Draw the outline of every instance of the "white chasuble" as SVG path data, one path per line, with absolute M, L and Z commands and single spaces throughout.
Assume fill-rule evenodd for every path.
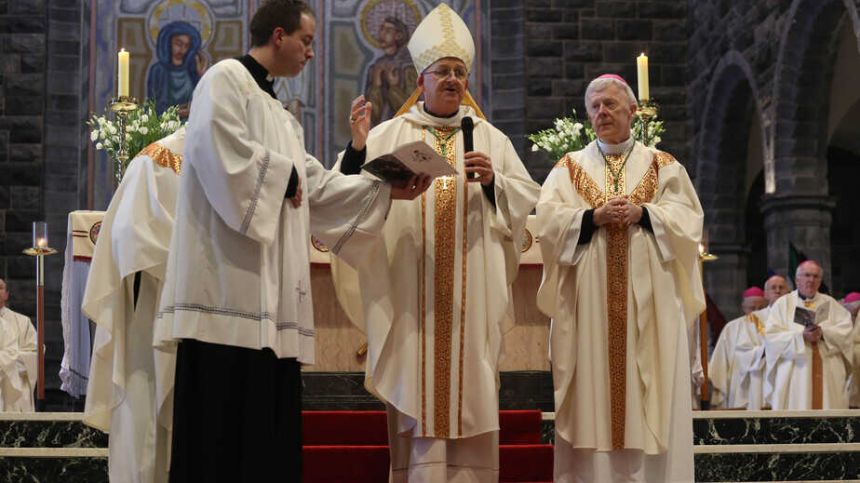
M 426 114 L 421 102 L 404 114 L 373 128 L 367 143 L 367 162 L 406 143 L 421 140 L 433 147 L 457 169 L 458 176 L 437 178 L 419 199 L 393 204 L 380 241 L 372 256 L 355 271 L 333 260 L 333 269 L 338 297 L 350 317 L 368 336 L 368 352 L 365 387 L 399 412 L 398 434 L 432 438 L 467 438 L 498 429 L 498 369 L 504 323 L 509 320 L 512 301 L 511 285 L 519 267 L 520 243 L 527 217 L 537 200 L 539 187 L 526 172 L 508 137 L 463 105 L 457 115 L 443 119 Z M 474 118 L 474 149 L 490 156 L 494 172 L 494 201 L 489 199 L 479 183 L 465 181 L 463 161 L 463 141 L 459 126 L 464 115 Z
M 765 340 L 767 365 L 766 370 L 764 396 L 774 410 L 848 409 L 847 381 L 851 366 L 852 351 L 850 334 L 853 328 L 849 313 L 838 301 L 827 295 L 818 292 L 812 299 L 802 300 L 796 290 L 777 300 L 773 305 L 766 325 Z M 795 322 L 795 312 L 798 307 L 805 308 L 818 314 L 815 322 L 821 326 L 822 338 L 814 346 L 803 339 L 804 326 Z
M 132 160 L 106 211 L 93 257 L 82 309 L 97 325 L 88 383 L 84 422 L 109 433 L 109 476 L 112 481 L 141 482 L 166 482 L 168 478 L 172 417 L 172 395 L 175 367 L 175 349 L 158 350 L 153 347 L 153 327 L 164 278 L 169 244 L 173 226 L 185 129 L 181 130 L 147 147 Z M 136 275 L 139 279 L 137 298 L 134 292 Z
M 279 358 L 295 358 L 306 365 L 314 362 L 313 304 L 311 295 L 309 242 L 311 233 L 345 259 L 353 262 L 363 255 L 362 248 L 377 237 L 390 205 L 389 185 L 359 176 L 348 176 L 325 170 L 322 164 L 305 152 L 302 128 L 296 119 L 258 85 L 242 63 L 232 59 L 221 61 L 209 69 L 197 85 L 193 98 L 176 212 L 176 225 L 171 242 L 166 279 L 156 329 L 156 342 L 163 345 L 183 338 L 252 349 L 270 348 Z M 297 171 L 305 198 L 297 209 L 284 197 L 293 167 Z
M 0 411 L 11 412 L 33 412 L 35 407 L 33 394 L 37 379 L 37 337 L 35 328 L 29 317 L 23 315 L 13 311 L 7 307 L 2 307 L 0 311 Z
M 764 352 L 764 340 L 765 324 L 768 318 L 769 308 L 764 308 L 728 322 L 723 329 L 716 344 L 709 363 L 709 377 L 713 386 L 711 401 L 714 408 L 760 410 L 763 406 L 763 377 L 765 365 Z
M 556 418 L 555 481 L 668 481 L 693 481 L 692 431 L 688 326 L 705 307 L 696 251 L 702 232 L 703 212 L 685 169 L 672 156 L 630 141 L 620 146 L 606 146 L 606 160 L 595 141 L 582 150 L 567 154 L 552 170 L 543 187 L 537 209 L 545 274 L 538 294 L 538 308 L 551 317 L 550 354 L 553 367 Z M 578 244 L 585 211 L 599 207 L 614 196 L 627 196 L 631 202 L 647 209 L 653 233 L 637 224 L 625 229 L 611 226 L 596 228 L 589 243 Z

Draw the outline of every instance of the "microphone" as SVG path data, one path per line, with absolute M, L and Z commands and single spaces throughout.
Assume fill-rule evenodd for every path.
M 463 133 L 464 145 L 464 154 L 471 151 L 474 151 L 473 139 L 473 135 L 474 123 L 471 117 L 467 116 L 462 119 L 461 124 L 461 129 Z M 475 179 L 479 177 L 478 173 L 472 173 L 471 178 Z

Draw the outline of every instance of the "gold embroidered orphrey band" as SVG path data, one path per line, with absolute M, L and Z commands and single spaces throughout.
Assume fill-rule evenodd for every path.
M 433 368 L 433 436 L 441 438 L 450 437 L 452 429 L 450 422 L 452 351 L 453 345 L 455 286 L 454 280 L 456 255 L 457 177 L 443 177 L 434 181 L 434 205 L 433 228 L 434 232 L 433 303 L 434 307 Z M 467 188 L 464 184 L 463 197 L 463 252 L 461 257 L 462 273 L 462 291 L 460 304 L 460 356 L 458 362 L 459 385 L 457 430 L 462 433 L 463 352 L 465 331 L 466 249 Z M 456 166 L 456 137 L 457 127 L 437 127 L 424 130 L 426 141 L 426 131 L 434 136 L 434 149 L 446 159 L 451 166 Z M 425 269 L 421 270 L 419 287 L 421 304 L 422 372 L 422 427 L 426 437 L 426 371 L 426 306 Z M 426 198 L 422 194 L 422 230 L 426 241 L 427 231 Z
M 182 158 L 181 154 L 177 154 L 164 147 L 161 143 L 155 142 L 144 148 L 138 155 L 143 155 L 148 156 L 158 165 L 171 169 L 177 174 L 179 174 L 181 170 Z
M 823 408 L 823 363 L 820 351 L 817 343 L 812 343 L 812 359 L 811 363 L 812 377 L 812 409 L 814 410 Z M 814 301 L 804 301 L 803 304 L 808 309 L 814 310 Z
M 613 449 L 623 449 L 625 441 L 626 395 L 627 330 L 629 246 L 629 238 L 627 230 L 622 228 L 610 227 L 607 232 L 607 296 L 609 369 L 610 375 L 611 436 Z M 569 172 L 570 181 L 580 195 L 592 208 L 597 209 L 607 202 L 610 197 L 623 195 L 626 191 L 626 181 L 622 168 L 617 175 L 620 179 L 615 179 L 610 169 L 609 163 L 621 164 L 624 160 L 607 156 L 605 168 L 606 187 L 615 186 L 617 191 L 604 193 L 597 184 L 569 154 L 557 163 L 556 167 L 566 166 Z M 674 162 L 674 158 L 666 152 L 656 152 L 648 169 L 638 185 L 628 197 L 629 201 L 637 206 L 653 200 L 657 192 L 659 168 Z

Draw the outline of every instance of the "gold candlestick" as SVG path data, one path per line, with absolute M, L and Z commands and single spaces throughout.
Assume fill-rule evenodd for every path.
M 139 108 L 137 100 L 130 96 L 120 96 L 111 100 L 110 107 L 111 111 L 115 113 L 120 132 L 119 149 L 114 160 L 114 174 L 117 186 L 121 181 L 123 176 L 129 159 L 126 136 L 127 119 L 130 114 Z
M 648 146 L 650 146 L 653 140 L 653 137 L 651 133 L 651 123 L 658 117 L 659 111 L 659 107 L 656 101 L 652 98 L 640 101 L 635 114 L 637 116 L 642 120 L 642 137 L 639 141 Z

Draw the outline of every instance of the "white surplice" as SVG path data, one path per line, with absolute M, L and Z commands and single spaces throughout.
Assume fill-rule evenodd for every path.
M 763 406 L 763 378 L 765 365 L 764 352 L 764 330 L 770 308 L 765 308 L 728 322 L 724 327 L 716 344 L 709 363 L 709 377 L 713 387 L 712 402 L 713 408 L 760 410 Z
M 795 410 L 805 410 L 812 409 L 813 393 L 812 346 L 803 339 L 804 326 L 794 322 L 796 306 L 804 307 L 804 303 L 796 290 L 777 300 L 772 306 L 766 326 L 765 341 L 767 363 L 764 388 L 764 397 L 774 410 L 788 409 Z M 807 300 L 809 310 L 816 311 L 823 306 L 826 310 L 825 319 L 816 321 L 822 329 L 822 338 L 817 344 L 822 363 L 823 385 L 822 409 L 848 409 L 848 400 L 846 387 L 853 354 L 850 335 L 853 328 L 849 313 L 838 301 L 827 295 L 818 292 L 811 300 Z
M 97 324 L 83 422 L 109 433 L 109 476 L 112 481 L 142 483 L 167 482 L 172 416 L 172 393 L 175 364 L 175 351 L 153 349 L 153 328 L 167 261 L 168 248 L 173 227 L 180 165 L 186 130 L 182 129 L 148 147 L 132 160 L 106 211 L 93 258 L 82 309 Z M 140 280 L 136 303 L 134 296 L 134 274 L 139 274 Z
M 624 179 L 616 185 L 608 180 L 609 174 L 596 142 L 565 156 L 553 169 L 544 184 L 537 210 L 545 274 L 538 294 L 538 307 L 551 318 L 550 353 L 553 369 L 556 421 L 555 482 L 624 481 L 685 482 L 693 481 L 693 465 L 688 326 L 706 307 L 700 278 L 697 246 L 702 234 L 703 211 L 684 167 L 668 154 L 651 149 L 630 140 L 620 145 L 602 145 L 609 155 L 631 154 L 620 170 Z M 637 224 L 611 233 L 607 227 L 596 228 L 589 243 L 578 244 L 585 212 L 606 203 L 608 191 L 625 195 L 648 210 L 653 233 Z M 610 332 L 626 333 L 626 345 L 619 347 L 620 357 L 610 358 Z M 610 369 L 619 371 L 613 396 Z M 623 405 L 624 411 L 610 409 L 613 398 Z M 618 293 L 618 300 L 609 298 L 610 288 Z
M 187 135 L 176 214 L 176 225 L 171 242 L 166 279 L 156 329 L 156 341 L 164 345 L 183 338 L 252 349 L 271 348 L 278 358 L 296 358 L 307 365 L 314 362 L 314 331 L 308 242 L 312 233 L 339 255 L 353 262 L 361 256 L 364 243 L 376 238 L 390 206 L 390 186 L 359 176 L 347 176 L 329 171 L 305 152 L 302 126 L 281 104 L 260 88 L 252 76 L 239 61 L 224 60 L 211 67 L 196 86 Z M 293 167 L 300 177 L 305 200 L 297 209 L 284 197 Z
M 458 176 L 437 178 L 425 194 L 413 201 L 394 204 L 385 225 L 383 241 L 357 272 L 332 260 L 337 293 L 349 317 L 367 334 L 368 346 L 365 387 L 396 410 L 398 435 L 416 438 L 463 439 L 498 430 L 498 368 L 504 323 L 510 322 L 512 298 L 511 285 L 518 270 L 521 243 L 527 217 L 538 199 L 539 186 L 531 179 L 509 140 L 501 131 L 477 116 L 471 107 L 462 106 L 456 115 L 442 119 L 426 113 L 421 102 L 404 114 L 373 128 L 368 139 L 366 162 L 391 151 L 405 143 L 424 140 L 458 169 Z M 490 200 L 478 182 L 467 183 L 464 176 L 462 133 L 457 130 L 464 115 L 474 118 L 474 149 L 490 156 L 494 172 L 494 201 Z
M 33 393 L 34 387 L 37 380 L 37 353 L 36 330 L 28 317 L 13 311 L 7 307 L 1 307 L 0 312 L 0 411 L 13 412 L 30 412 L 35 411 Z

